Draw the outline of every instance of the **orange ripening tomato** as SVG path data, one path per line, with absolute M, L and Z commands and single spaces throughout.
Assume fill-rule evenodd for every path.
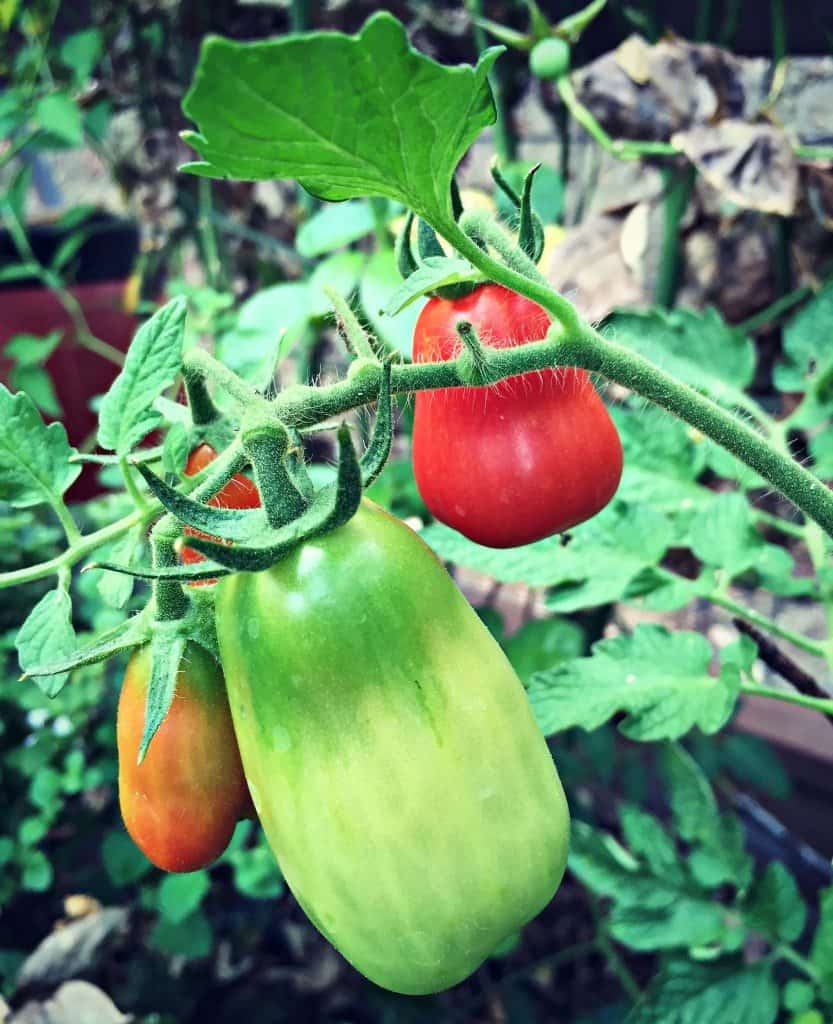
M 417 391 L 411 453 L 416 483 L 431 514 L 477 543 L 496 548 L 521 546 L 567 529 L 596 515 L 614 495 L 622 472 L 622 450 L 618 433 L 587 372 L 566 366 L 521 374 L 489 386 Z M 415 363 L 455 358 L 463 346 L 455 327 L 460 320 L 472 323 L 485 347 L 508 348 L 545 337 L 551 321 L 543 307 L 499 285 L 485 283 L 459 299 L 431 298 L 421 312 L 414 330 L 413 355 Z
M 236 474 L 208 503 L 211 507 L 244 509 L 260 507 L 260 497 L 255 483 L 249 478 L 241 474 Z M 194 476 L 207 466 L 217 457 L 217 453 L 210 445 L 203 443 L 192 451 L 185 466 L 185 476 Z M 179 554 L 184 564 L 191 564 L 203 561 L 205 557 L 191 547 L 184 546 Z M 187 535 L 209 537 L 210 534 L 185 526 L 184 531 Z M 193 581 L 191 585 L 197 586 L 215 583 L 215 579 Z
M 178 672 L 174 699 L 141 764 L 136 763 L 145 717 L 146 698 L 151 666 L 150 648 L 145 647 L 134 653 L 128 664 L 118 705 L 117 728 L 120 809 L 128 832 L 150 861 L 167 872 L 188 872 L 207 866 L 224 852 L 239 818 L 250 816 L 251 803 L 232 722 L 222 671 L 215 659 L 199 645 L 188 643 Z

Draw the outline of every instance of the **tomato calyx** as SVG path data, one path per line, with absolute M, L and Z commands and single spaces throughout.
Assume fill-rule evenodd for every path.
M 387 460 L 392 440 L 391 365 L 384 362 L 376 373 L 380 379 L 375 427 L 363 456 L 359 460 L 346 425 L 338 430 L 339 459 L 336 480 L 315 490 L 304 466 L 299 434 L 256 410 L 243 421 L 238 459 L 226 459 L 221 473 L 207 486 L 219 491 L 241 469 L 251 465 L 263 503 L 257 507 L 243 508 L 218 507 L 177 491 L 145 465 L 137 466 L 153 494 L 180 525 L 195 532 L 189 534 L 188 547 L 211 560 L 200 564 L 135 566 L 107 563 L 109 569 L 160 582 L 178 583 L 218 578 L 232 571 L 259 571 L 269 567 L 305 541 L 345 524 L 358 509 L 363 490 L 375 480 Z
M 403 291 L 410 282 L 409 301 L 421 294 L 453 300 L 464 298 L 488 281 L 456 253 L 448 255 L 433 228 L 422 219 L 416 220 L 416 239 L 414 240 L 414 214 L 409 212 L 402 230 L 396 241 L 395 253 L 398 269 L 404 280 Z M 494 182 L 517 210 L 516 244 L 522 254 L 537 263 L 544 249 L 544 225 L 532 205 L 532 185 L 540 164 L 534 166 L 525 174 L 520 196 L 497 166 L 493 163 L 491 171 Z M 468 222 L 456 182 L 452 179 L 451 204 L 454 217 L 464 232 L 481 248 L 486 249 L 486 242 L 479 232 Z

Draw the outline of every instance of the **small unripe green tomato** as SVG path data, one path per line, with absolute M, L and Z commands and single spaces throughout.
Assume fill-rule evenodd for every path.
M 565 40 L 558 37 L 552 37 L 543 40 L 536 44 L 530 53 L 530 69 L 535 76 L 542 79 L 555 80 L 568 72 L 570 65 L 570 46 Z

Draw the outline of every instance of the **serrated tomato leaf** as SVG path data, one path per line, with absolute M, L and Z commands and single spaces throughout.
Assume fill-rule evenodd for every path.
M 69 443 L 64 426 L 59 423 L 45 424 L 30 397 L 22 392 L 13 394 L 0 383 L 0 499 L 9 502 L 13 507 L 22 508 L 52 503 L 64 493 L 81 472 L 81 466 L 69 462 L 70 457 L 78 453 Z
M 621 710 L 629 713 L 619 729 L 630 738 L 640 740 L 676 739 L 696 726 L 706 733 L 713 733 L 724 725 L 734 708 L 740 686 L 740 676 L 735 666 L 728 666 L 716 677 L 708 672 L 713 650 L 703 636 L 689 632 L 670 632 L 662 626 L 642 624 L 631 634 L 603 640 L 594 645 L 592 655 L 534 675 L 527 690 L 541 729 L 548 734 L 574 726 L 590 730 L 597 728 Z
M 119 456 L 126 455 L 152 430 L 161 422 L 162 416 L 154 404 L 161 393 L 175 381 L 181 366 L 185 319 L 187 308 L 184 298 L 175 298 L 157 311 L 138 331 L 130 346 L 124 366 L 102 401 L 99 419 L 98 441 L 103 448 L 116 452 Z
M 373 14 L 356 36 L 332 32 L 288 36 L 264 42 L 240 43 L 212 36 L 204 42 L 192 87 L 182 106 L 199 130 L 182 136 L 203 158 L 183 169 L 202 175 L 252 180 L 291 178 L 322 199 L 339 200 L 380 195 L 399 201 L 421 215 L 450 216 L 450 181 L 457 163 L 482 129 L 493 122 L 496 111 L 486 76 L 501 49 L 491 49 L 482 54 L 477 66 L 445 67 L 412 49 L 402 25 L 388 12 Z
M 65 588 L 59 587 L 44 595 L 31 611 L 18 633 L 15 641 L 21 668 L 26 672 L 45 662 L 64 659 L 74 651 L 77 643 L 72 621 L 72 602 Z M 37 683 L 47 696 L 54 697 L 60 692 L 68 677 L 68 672 L 64 671 L 49 676 L 36 677 Z

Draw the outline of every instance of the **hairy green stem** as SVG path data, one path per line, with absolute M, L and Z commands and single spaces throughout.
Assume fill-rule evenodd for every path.
M 126 457 L 119 458 L 119 467 L 126 489 L 134 503 L 140 510 L 145 510 L 148 506 L 148 498 L 139 489 L 133 476 L 133 473 Z
M 183 370 L 186 377 L 200 377 L 220 386 L 236 401 L 245 408 L 251 405 L 266 402 L 263 396 L 229 369 L 201 348 L 193 348 L 184 355 Z
M 774 447 L 756 431 L 686 384 L 677 380 L 636 353 L 605 338 L 588 325 L 581 322 L 570 304 L 548 289 L 497 263 L 460 232 L 470 247 L 465 255 L 495 280 L 528 296 L 552 311 L 563 312 L 562 303 L 571 309 L 569 329 L 553 339 L 530 343 L 510 349 L 488 351 L 491 378 L 497 380 L 525 372 L 560 366 L 577 366 L 600 374 L 647 398 L 686 421 L 755 470 L 833 538 L 833 492 L 808 470 Z M 374 400 L 379 380 L 373 373 L 339 382 L 327 388 L 295 388 L 276 397 L 272 413 L 289 426 L 308 427 Z M 471 385 L 458 360 L 393 367 L 392 390 L 398 392 Z
M 756 431 L 690 387 L 660 370 L 638 354 L 601 337 L 596 331 L 585 325 L 580 335 L 562 339 L 565 362 L 595 371 L 653 401 L 698 429 L 762 476 L 833 537 L 833 492 L 820 480 L 784 452 L 777 450 Z
M 334 308 L 338 320 L 343 328 L 344 338 L 348 347 L 359 357 L 375 360 L 376 356 L 368 335 L 361 325 L 346 299 L 335 288 L 325 285 L 323 289 Z
M 678 156 L 679 150 L 669 143 L 653 141 L 615 140 L 606 132 L 592 113 L 581 102 L 575 94 L 569 75 L 564 75 L 557 79 L 556 84 L 560 96 L 574 118 L 601 146 L 619 159 L 628 160 L 637 160 L 645 156 Z
M 0 590 L 65 572 L 99 548 L 116 540 L 132 529 L 143 529 L 164 510 L 160 502 L 147 499 L 145 508 L 139 509 L 90 534 L 80 536 L 61 554 L 46 561 L 0 574 Z M 181 482 L 183 493 L 192 493 L 197 500 L 206 500 L 218 491 L 229 478 L 245 467 L 247 461 L 239 443 L 235 441 L 228 448 L 224 449 L 212 463 L 198 474 Z
M 794 690 L 787 690 L 743 681 L 741 685 L 741 693 L 750 696 L 759 696 L 782 701 L 820 712 L 833 717 L 833 699 L 818 698 L 805 695 Z
M 496 116 L 494 126 L 494 142 L 495 150 L 502 163 L 513 161 L 516 157 L 516 142 L 506 101 L 506 86 L 503 62 L 498 62 L 490 71 L 489 80 L 495 104 Z M 487 49 L 489 44 L 486 32 L 477 20 L 484 16 L 483 0 L 467 0 L 465 5 L 472 18 L 472 27 L 475 45 L 480 53 Z
M 186 371 L 183 375 L 188 404 L 194 426 L 205 426 L 217 420 L 220 414 L 213 402 L 206 386 L 205 379 L 200 373 Z
M 679 284 L 682 259 L 680 232 L 680 224 L 688 205 L 696 178 L 696 172 L 692 164 L 687 164 L 681 168 L 671 164 L 662 170 L 665 188 L 663 202 L 663 226 L 660 265 L 656 285 L 655 298 L 657 305 L 666 308 L 673 306 Z
M 790 292 L 781 296 L 771 304 L 737 325 L 737 329 L 747 334 L 753 333 L 770 322 L 776 321 L 785 313 L 801 302 L 812 293 L 812 288 L 808 285 L 803 285 Z
M 547 280 L 530 257 L 518 246 L 514 243 L 487 212 L 480 210 L 473 210 L 464 213 L 459 222 L 459 227 L 472 241 L 476 239 L 489 245 L 499 254 L 506 267 L 512 269 L 527 279 L 548 287 Z
M 825 646 L 822 642 L 813 640 L 780 625 L 775 621 L 761 614 L 734 601 L 725 592 L 718 590 L 706 596 L 708 600 L 734 615 L 745 620 L 771 634 L 791 643 L 800 649 L 812 655 L 819 657 L 825 657 Z
M 682 151 L 669 142 L 649 140 L 614 139 L 605 130 L 592 113 L 576 96 L 569 75 L 564 75 L 556 80 L 557 89 L 564 103 L 574 118 L 598 144 L 619 160 L 638 160 L 647 156 L 680 156 Z M 815 160 L 833 160 L 833 146 L 813 146 L 793 144 L 793 151 L 799 158 Z
M 82 536 L 78 527 L 73 517 L 62 498 L 59 498 L 54 501 L 52 506 L 59 521 L 63 529 L 68 542 L 71 545 L 78 542 Z
M 211 189 L 212 184 L 210 178 L 200 177 L 198 181 L 198 215 L 197 224 L 205 258 L 205 266 L 209 285 L 214 288 L 221 287 L 222 269 L 212 217 L 212 211 L 213 207 Z
M 788 962 L 799 970 L 817 984 L 821 981 L 819 972 L 813 964 L 789 945 L 781 944 L 776 947 L 773 951 L 775 957 Z
M 146 511 L 137 510 L 119 520 L 90 534 L 82 535 L 76 543 L 72 544 L 61 554 L 44 562 L 0 574 L 0 590 L 12 587 L 60 573 L 63 569 L 71 567 L 100 547 L 117 539 L 132 528 L 149 521 L 161 507 L 158 503 Z
M 567 331 L 579 331 L 581 320 L 572 303 L 551 289 L 538 271 L 531 277 L 496 260 L 487 253 L 453 220 L 449 219 L 432 225 L 468 260 L 491 279 L 526 296 L 539 304 L 550 313 L 553 318 L 561 323 Z M 470 218 L 466 224 L 475 224 L 474 218 Z

